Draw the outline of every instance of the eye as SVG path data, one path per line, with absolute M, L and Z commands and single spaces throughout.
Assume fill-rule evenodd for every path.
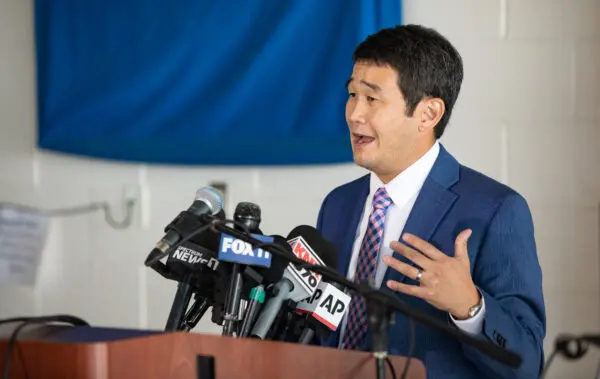
M 370 96 L 368 96 L 366 97 L 368 102 L 372 102 L 378 100 Z
M 356 97 L 356 94 L 352 92 L 350 92 L 349 95 L 349 97 L 353 98 Z

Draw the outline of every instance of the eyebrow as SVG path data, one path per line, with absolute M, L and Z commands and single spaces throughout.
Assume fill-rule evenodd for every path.
M 368 82 L 363 80 L 361 80 L 360 83 L 364 85 L 365 85 L 371 89 L 376 92 L 381 92 L 381 87 L 373 83 Z M 353 80 L 352 76 L 351 79 L 350 77 L 346 82 L 346 88 L 348 88 L 348 87 Z

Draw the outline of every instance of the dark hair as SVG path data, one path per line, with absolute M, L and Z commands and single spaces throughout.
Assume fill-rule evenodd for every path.
M 393 28 L 383 29 L 367 37 L 355 50 L 353 56 L 353 62 L 368 61 L 380 65 L 388 65 L 398 73 L 398 84 L 406 102 L 407 116 L 412 116 L 417 105 L 424 97 L 434 97 L 442 99 L 445 105 L 445 113 L 434 130 L 435 138 L 440 138 L 450 118 L 453 107 L 459 94 L 463 78 L 463 68 L 461 56 L 448 40 L 435 30 L 417 25 L 400 25 Z

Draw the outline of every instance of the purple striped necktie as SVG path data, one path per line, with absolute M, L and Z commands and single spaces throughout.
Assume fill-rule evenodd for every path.
M 392 203 L 391 199 L 384 188 L 380 187 L 376 192 L 373 199 L 373 203 L 366 232 L 361 245 L 358 258 L 354 281 L 365 281 L 375 277 L 379 253 L 383 236 L 385 219 L 387 210 Z M 342 349 L 355 349 L 360 346 L 363 341 L 367 331 L 367 325 L 366 310 L 364 302 L 361 296 L 357 295 L 353 295 L 350 305 L 348 314 L 346 327 L 342 342 Z

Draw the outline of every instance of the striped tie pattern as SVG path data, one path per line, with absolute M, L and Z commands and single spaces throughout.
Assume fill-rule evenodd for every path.
M 360 248 L 354 281 L 363 281 L 374 278 L 377 266 L 378 255 L 381 243 L 383 237 L 385 218 L 387 210 L 392 203 L 391 199 L 384 188 L 379 188 L 374 195 L 372 209 L 369 218 L 367 229 Z M 362 297 L 358 295 L 353 295 L 349 308 L 346 328 L 342 343 L 342 348 L 347 349 L 355 349 L 362 343 L 367 332 L 367 326 L 366 309 Z

